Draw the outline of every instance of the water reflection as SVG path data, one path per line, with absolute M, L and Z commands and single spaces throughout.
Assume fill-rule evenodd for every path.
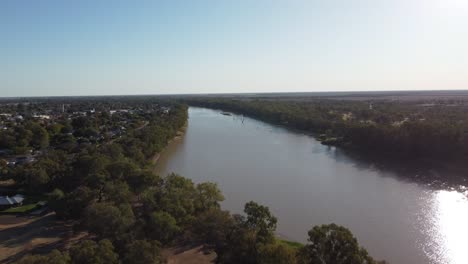
M 434 219 L 435 229 L 433 235 L 433 240 L 438 242 L 437 251 L 430 256 L 435 263 L 460 264 L 464 264 L 468 263 L 468 250 L 466 240 L 468 236 L 468 228 L 465 227 L 468 222 L 468 200 L 466 194 L 455 191 L 437 191 L 434 196 Z

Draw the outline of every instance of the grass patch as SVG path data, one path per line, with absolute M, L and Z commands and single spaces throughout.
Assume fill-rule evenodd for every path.
M 37 205 L 37 203 L 32 203 L 34 204 L 28 204 L 16 207 L 14 207 L 1 211 L 0 212 L 1 213 L 24 213 L 34 209 Z
M 284 245 L 288 246 L 295 249 L 299 249 L 305 246 L 304 245 L 304 244 L 297 242 L 291 241 L 280 239 L 278 239 L 279 243 L 283 244 Z
M 23 205 L 17 207 L 13 207 L 3 210 L 0 211 L 0 215 L 2 213 L 14 214 L 15 213 L 26 213 L 33 210 L 37 207 L 39 207 L 38 203 L 41 201 L 46 201 L 46 196 L 44 195 L 33 195 L 29 196 L 25 196 L 25 200 L 23 201 Z

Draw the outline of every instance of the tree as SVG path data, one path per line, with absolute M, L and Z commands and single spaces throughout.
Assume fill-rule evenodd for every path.
M 224 197 L 218 187 L 216 183 L 206 182 L 197 185 L 196 190 L 195 207 L 198 212 L 202 212 L 207 210 L 211 208 L 219 208 L 220 206 L 219 202 L 223 201 Z
M 216 208 L 212 208 L 203 212 L 197 217 L 192 226 L 193 232 L 197 238 L 202 240 L 206 243 L 214 246 L 216 251 L 217 251 L 226 245 L 229 233 L 233 230 L 234 226 L 234 221 L 228 211 L 222 211 Z
M 74 172 L 80 177 L 84 177 L 93 173 L 97 173 L 102 171 L 106 169 L 107 164 L 109 164 L 109 158 L 106 156 L 98 154 L 93 154 L 89 155 L 85 154 L 81 154 L 76 160 L 73 165 Z
M 216 248 L 216 252 L 218 256 L 220 263 L 238 263 L 255 264 L 260 263 L 262 258 L 266 261 L 274 257 L 274 251 L 268 246 L 274 243 L 275 239 L 273 233 L 276 228 L 277 219 L 270 212 L 268 207 L 260 205 L 252 201 L 246 204 L 244 210 L 246 217 L 235 215 L 233 217 L 234 224 L 232 229 L 227 233 L 226 244 Z M 279 252 L 277 253 L 280 255 L 289 255 Z
M 137 240 L 127 245 L 126 252 L 122 262 L 124 264 L 157 264 L 164 263 L 160 251 L 161 251 L 157 241 Z
M 72 133 L 73 131 L 73 127 L 71 123 L 67 120 L 63 121 L 62 121 L 61 125 L 62 123 L 63 126 L 60 131 L 60 133 L 65 134 Z
M 62 134 L 58 134 L 52 137 L 52 142 L 51 144 L 57 148 L 68 152 L 71 152 L 74 147 L 76 147 L 76 140 L 74 136 L 70 134 L 64 133 L 60 133 Z
M 47 130 L 38 124 L 34 124 L 29 128 L 32 132 L 31 143 L 32 146 L 36 148 L 43 149 L 49 146 L 49 134 Z
M 15 128 L 16 140 L 16 141 L 15 147 L 27 147 L 31 144 L 30 143 L 33 136 L 33 132 L 21 126 Z
M 33 166 L 28 164 L 16 170 L 15 175 L 16 173 L 15 179 L 17 182 L 25 186 L 29 191 L 34 192 L 40 192 L 46 190 L 46 185 L 50 182 L 50 178 L 44 168 L 42 168 L 39 166 Z
M 12 132 L 7 130 L 2 130 L 4 131 L 0 131 L 0 148 L 3 149 L 12 149 L 14 148 L 16 144 L 16 140 L 15 136 Z
M 97 154 L 81 154 L 75 161 L 72 165 L 73 172 L 68 176 L 63 185 L 68 187 L 73 188 L 82 184 L 87 180 L 89 181 L 89 177 L 94 177 L 95 175 L 99 175 L 106 174 L 106 167 L 109 162 L 109 158 L 103 155 Z
M 122 180 L 128 177 L 132 177 L 130 176 L 136 174 L 139 172 L 139 168 L 134 163 L 129 161 L 124 160 L 122 161 L 117 161 L 109 164 L 106 168 L 106 169 L 110 174 L 111 178 L 117 180 Z
M 100 150 L 102 154 L 104 154 L 108 156 L 113 160 L 119 160 L 123 158 L 123 151 L 122 147 L 118 144 L 114 143 L 110 144 L 106 144 L 102 145 Z
M 51 137 L 58 135 L 64 127 L 64 125 L 60 123 L 56 122 L 48 126 L 48 128 L 49 136 L 53 136 Z
M 176 221 L 169 213 L 160 211 L 161 212 L 155 212 L 150 215 L 147 225 L 147 230 L 150 237 L 163 243 L 167 243 L 171 241 L 180 231 L 180 229 L 177 225 Z
M 131 191 L 130 193 L 129 186 L 125 182 L 119 181 L 115 181 L 113 182 L 107 182 L 104 187 L 103 191 L 103 195 L 106 201 L 109 202 L 116 204 L 116 205 L 124 203 L 129 202 L 132 196 Z
M 69 173 L 69 166 L 66 154 L 64 151 L 56 150 L 48 150 L 44 155 L 40 156 L 38 160 L 33 167 L 44 169 L 49 177 L 50 177 L 51 187 L 58 184 L 62 178 Z
M 86 128 L 91 126 L 91 120 L 90 122 L 89 118 L 83 117 L 77 117 L 72 120 L 71 124 L 75 130 L 82 130 L 86 129 Z
M 273 216 L 270 212 L 268 207 L 260 205 L 252 201 L 245 204 L 244 211 L 247 216 L 245 223 L 248 228 L 251 229 L 256 230 L 258 239 L 261 242 L 266 242 L 273 238 L 273 232 L 276 230 L 277 218 Z
M 142 149 L 135 144 L 133 144 L 130 140 L 126 140 L 128 141 L 124 144 L 122 144 L 122 146 L 124 149 L 125 156 L 130 157 L 137 163 L 141 165 L 145 164 L 146 162 L 146 158 L 142 151 Z
M 91 240 L 85 240 L 70 248 L 70 255 L 72 264 L 86 264 L 90 263 L 97 264 L 119 264 L 119 258 L 118 254 L 114 252 L 114 247 L 110 241 L 105 238 L 97 243 Z
M 195 207 L 194 204 L 195 190 L 193 182 L 189 179 L 183 177 L 176 174 L 171 174 L 163 178 L 159 185 L 152 189 L 144 192 L 141 197 L 145 210 L 148 215 L 155 211 L 163 211 L 169 213 L 176 220 L 178 225 L 181 226 L 188 225 L 194 218 Z
M 138 173 L 132 174 L 127 176 L 125 180 L 135 194 L 139 194 L 144 190 L 149 187 L 157 185 L 161 182 L 162 179 L 157 175 L 151 171 L 147 170 L 145 170 Z
M 90 231 L 98 235 L 99 237 L 104 238 L 117 239 L 130 229 L 129 228 L 133 225 L 135 221 L 135 217 L 131 208 L 130 204 L 122 204 L 118 206 L 118 207 L 108 203 L 96 203 L 91 205 L 86 209 L 84 218 L 86 226 L 88 227 Z
M 247 229 L 244 225 L 236 224 L 234 228 L 228 235 L 227 241 L 226 245 L 222 245 L 221 247 L 216 247 L 216 252 L 218 256 L 218 263 L 225 263 L 234 264 L 236 263 L 255 264 L 259 263 L 259 254 L 258 247 L 263 245 L 257 241 L 257 234 L 255 230 Z
M 96 139 L 99 135 L 99 133 L 95 128 L 91 127 L 88 127 L 83 130 L 81 130 L 81 135 L 88 138 L 92 138 Z
M 62 190 L 58 189 L 54 190 L 51 195 L 52 200 L 51 205 L 55 211 L 58 217 L 65 219 L 76 219 L 81 217 L 83 212 L 88 205 L 95 199 L 96 195 L 94 191 L 89 188 L 85 186 L 80 186 L 70 193 L 64 194 Z
M 316 226 L 308 232 L 309 238 L 309 243 L 301 250 L 300 257 L 301 263 L 307 264 L 324 263 L 349 264 L 371 264 L 376 262 L 368 255 L 366 250 L 360 247 L 356 239 L 350 231 L 344 227 L 333 224 Z
M 105 170 L 103 170 L 98 172 L 89 174 L 86 178 L 84 184 L 95 190 L 99 190 L 100 194 L 100 199 L 102 199 L 102 192 L 106 183 L 110 183 L 110 177 L 109 173 Z

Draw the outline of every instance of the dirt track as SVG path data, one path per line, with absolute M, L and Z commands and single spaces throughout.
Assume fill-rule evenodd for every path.
M 176 247 L 165 249 L 163 251 L 163 256 L 167 258 L 167 264 L 205 264 L 214 263 L 216 258 L 216 254 L 212 252 L 205 254 L 203 246 L 189 246 L 187 247 Z
M 85 233 L 79 234 L 73 234 L 71 223 L 56 220 L 55 215 L 52 213 L 41 217 L 28 217 L 6 216 L 0 216 L 0 263 L 10 263 L 18 259 L 27 254 L 41 253 L 45 253 L 57 248 L 61 249 L 68 246 L 75 241 L 86 235 Z

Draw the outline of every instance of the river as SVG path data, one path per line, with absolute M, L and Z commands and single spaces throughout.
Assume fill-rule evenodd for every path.
M 223 208 L 236 213 L 242 212 L 244 204 L 251 200 L 268 206 L 274 215 L 278 217 L 277 233 L 292 240 L 306 242 L 307 232 L 313 225 L 335 223 L 349 228 L 371 255 L 378 259 L 384 259 L 393 264 L 458 263 L 468 264 L 468 250 L 466 240 L 468 236 L 468 205 L 467 194 L 459 190 L 437 188 L 426 183 L 417 182 L 391 169 L 383 169 L 373 163 L 352 158 L 339 149 L 322 145 L 311 136 L 259 121 L 234 115 L 222 115 L 220 111 L 190 107 L 189 112 L 189 123 L 184 137 L 170 144 L 161 155 L 156 170 L 163 175 L 172 172 L 191 178 L 195 182 L 210 181 L 217 182 L 226 199 L 222 204 Z

